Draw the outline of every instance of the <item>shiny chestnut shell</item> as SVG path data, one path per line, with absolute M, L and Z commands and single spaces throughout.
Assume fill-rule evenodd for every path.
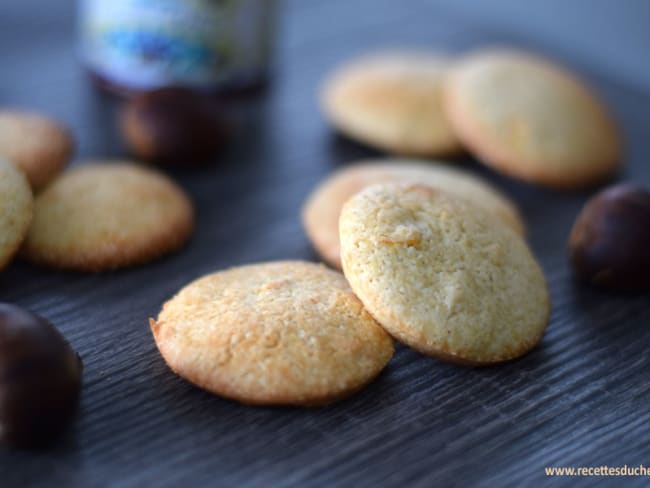
M 124 138 L 133 153 L 142 159 L 166 166 L 195 166 L 203 163 L 212 158 L 228 139 L 230 134 L 230 126 L 214 98 L 194 90 L 182 87 L 166 87 L 141 93 L 128 102 L 121 115 L 120 127 Z
M 580 279 L 591 284 L 604 287 L 626 289 L 650 289 L 650 191 L 633 184 L 625 183 L 605 189 L 589 200 L 579 215 L 573 227 L 569 242 L 570 259 L 575 272 Z
M 48 444 L 62 432 L 77 410 L 82 380 L 82 361 L 54 326 L 43 318 L 16 306 L 0 302 L 0 440 L 18 447 L 38 447 Z

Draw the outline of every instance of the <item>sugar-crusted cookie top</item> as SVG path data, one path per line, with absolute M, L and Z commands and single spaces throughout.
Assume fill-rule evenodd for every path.
M 546 284 L 542 272 L 523 240 L 507 226 L 480 208 L 443 192 L 421 185 L 382 184 L 369 187 L 350 199 L 343 208 L 340 220 L 341 254 L 344 273 L 353 289 L 370 313 L 396 338 L 423 352 L 454 361 L 482 364 L 510 359 L 524 353 L 539 341 L 548 320 L 549 306 Z
M 159 172 L 124 161 L 91 162 L 70 170 L 52 184 L 36 199 L 34 219 L 24 246 L 24 255 L 32 261 L 57 267 L 96 271 L 131 265 L 150 260 L 176 248 L 186 241 L 193 227 L 193 210 L 188 197 L 173 181 Z
M 15 253 L 26 234 L 32 219 L 33 209 L 33 199 L 31 190 L 25 177 L 12 163 L 0 158 L 0 269 L 4 268 Z
M 325 82 L 321 92 L 321 106 L 332 123 L 345 134 L 360 141 L 391 152 L 414 155 L 431 155 L 455 153 L 461 148 L 442 110 L 441 94 L 443 77 L 447 64 L 446 60 L 440 55 L 414 51 L 396 51 L 364 56 L 349 62 L 336 70 Z
M 160 351 L 171 368 L 186 379 L 208 390 L 246 403 L 299 405 L 325 403 L 354 392 L 377 375 L 393 354 L 393 341 L 364 309 L 341 274 L 316 264 L 296 261 L 287 261 L 244 266 L 208 275 L 189 284 L 165 304 L 156 321 L 151 320 L 151 327 Z
M 338 223 L 340 212 L 345 201 L 366 186 L 383 182 L 420 182 L 454 194 L 473 202 L 492 212 L 513 228 L 519 234 L 525 234 L 525 225 L 514 203 L 487 182 L 468 172 L 440 164 L 413 160 L 379 159 L 365 161 L 344 168 L 336 172 L 318 186 L 307 199 L 303 209 L 303 223 L 316 248 L 327 262 L 340 269 L 340 253 Z
M 451 70 L 446 83 L 445 98 L 448 115 L 460 138 L 485 162 L 514 176 L 531 181 L 557 186 L 578 186 L 591 183 L 611 173 L 618 166 L 621 151 L 619 137 L 614 122 L 594 93 L 570 73 L 548 61 L 523 53 L 511 50 L 491 49 L 477 52 L 458 62 Z

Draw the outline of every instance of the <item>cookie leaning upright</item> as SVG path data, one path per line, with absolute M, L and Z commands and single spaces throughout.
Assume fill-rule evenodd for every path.
M 15 254 L 28 231 L 33 212 L 33 199 L 31 190 L 25 176 L 9 162 L 0 158 L 0 270 L 4 268 Z
M 150 319 L 151 329 L 160 352 L 171 369 L 187 380 L 211 392 L 248 404 L 285 405 L 311 405 L 326 404 L 354 393 L 372 380 L 385 366 L 393 354 L 393 340 L 365 310 L 341 274 L 316 264 L 296 261 L 287 261 L 243 266 L 205 276 L 188 285 L 163 306 L 157 320 Z
M 35 113 L 16 110 L 0 110 L 0 156 L 9 160 L 25 173 L 34 191 L 39 191 L 57 176 L 64 168 L 71 156 L 74 148 L 74 142 L 71 134 L 67 128 L 57 121 L 45 116 Z
M 442 107 L 442 87 L 447 61 L 441 56 L 423 52 L 388 52 L 365 56 L 352 61 L 339 68 L 325 81 L 320 94 L 321 108 L 330 122 L 345 135 L 358 141 L 389 152 L 408 155 L 432 156 L 456 153 L 461 150 L 460 143 L 453 132 Z
M 392 159 L 379 159 L 366 161 L 346 167 L 336 172 L 318 186 L 310 195 L 304 205 L 302 214 L 303 225 L 312 243 L 324 260 L 333 266 L 341 269 L 338 222 L 342 206 L 349 198 L 362 189 L 375 183 L 406 182 L 427 184 L 474 202 L 496 215 L 521 235 L 525 235 L 525 226 L 515 204 L 487 182 L 468 172 L 433 162 Z
M 84 271 L 99 271 L 124 267 L 146 262 L 178 249 L 187 241 L 193 228 L 193 209 L 188 197 L 174 182 L 159 172 L 126 162 L 118 161 L 88 163 L 68 171 L 36 198 L 33 222 L 22 250 L 23 256 L 33 262 L 54 267 Z
M 487 364 L 511 359 L 526 353 L 541 339 L 549 317 L 549 298 L 543 273 L 524 241 L 511 229 L 489 213 L 466 201 L 430 187 L 416 184 L 382 184 L 369 187 L 351 198 L 344 206 L 340 219 L 341 256 L 344 273 L 352 288 L 369 312 L 397 339 L 426 354 L 454 362 L 473 364 Z
M 518 51 L 492 48 L 471 54 L 451 68 L 445 85 L 444 96 L 447 115 L 458 136 L 469 149 L 486 164 L 515 178 L 559 188 L 571 188 L 591 185 L 611 175 L 619 167 L 622 151 L 618 131 L 610 115 L 595 93 L 569 72 L 549 61 Z

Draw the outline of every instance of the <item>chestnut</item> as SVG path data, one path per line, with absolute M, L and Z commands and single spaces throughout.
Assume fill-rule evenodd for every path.
M 650 191 L 629 182 L 606 188 L 588 201 L 575 222 L 570 236 L 569 245 L 570 260 L 578 277 L 585 282 L 602 287 L 626 289 L 650 289 Z
M 30 448 L 48 444 L 62 432 L 77 410 L 82 380 L 82 361 L 53 325 L 45 319 L 16 306 L 0 302 L 0 440 L 14 446 Z
M 227 140 L 230 132 L 229 125 L 213 98 L 207 95 L 188 88 L 178 87 L 165 87 L 141 93 L 128 102 L 121 115 L 120 126 L 124 138 L 133 153 L 140 158 L 155 163 L 168 166 L 193 166 L 210 160 Z

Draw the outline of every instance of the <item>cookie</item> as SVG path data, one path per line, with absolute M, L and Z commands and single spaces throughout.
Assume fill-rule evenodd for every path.
M 0 110 L 0 156 L 9 160 L 25 173 L 34 191 L 39 191 L 55 178 L 62 171 L 72 155 L 74 144 L 71 134 L 62 124 L 52 119 L 35 113 L 15 110 Z
M 171 369 L 190 382 L 213 393 L 248 404 L 273 405 L 321 405 L 343 398 L 357 391 L 378 375 L 392 356 L 394 347 L 390 337 L 364 309 L 341 274 L 316 264 L 297 261 L 284 261 L 244 266 L 208 275 L 189 284 L 165 304 L 156 321 L 150 318 L 150 326 L 160 352 Z
M 520 235 L 525 235 L 525 226 L 515 204 L 488 183 L 464 171 L 438 164 L 406 160 L 370 160 L 341 169 L 319 185 L 308 198 L 303 208 L 302 217 L 303 225 L 313 245 L 325 261 L 337 268 L 341 268 L 338 223 L 341 207 L 353 195 L 365 187 L 373 184 L 385 182 L 418 182 L 444 190 L 474 202 L 493 213 L 510 226 Z
M 518 51 L 493 49 L 476 52 L 457 63 L 450 73 L 445 84 L 445 105 L 448 116 L 459 138 L 485 164 L 514 178 L 558 188 L 574 188 L 592 185 L 612 175 L 621 163 L 621 143 L 615 124 L 604 106 L 594 93 L 572 74 L 548 61 Z
M 322 109 L 330 123 L 342 133 L 354 140 L 391 153 L 416 156 L 432 156 L 458 153 L 462 148 L 447 119 L 442 106 L 442 93 L 443 79 L 447 66 L 445 58 L 435 54 L 414 51 L 410 52 L 387 52 L 363 57 L 352 61 L 337 69 L 324 83 L 320 96 Z
M 34 218 L 22 251 L 24 257 L 35 263 L 60 268 L 84 271 L 100 271 L 131 266 L 149 261 L 178 249 L 187 241 L 193 228 L 193 209 L 188 197 L 175 183 L 161 173 L 128 162 L 109 161 L 84 164 L 65 173 L 36 198 Z
M 522 355 L 536 345 L 542 336 L 549 318 L 549 298 L 543 273 L 522 238 L 490 213 L 462 199 L 424 185 L 414 184 L 379 184 L 367 188 L 353 197 L 344 205 L 340 219 L 341 257 L 344 273 L 354 291 L 369 312 L 395 338 L 421 352 L 451 362 L 479 365 L 505 361 Z
M 0 270 L 6 266 L 17 251 L 27 232 L 32 219 L 33 209 L 33 199 L 31 190 L 25 176 L 8 161 L 0 159 Z

